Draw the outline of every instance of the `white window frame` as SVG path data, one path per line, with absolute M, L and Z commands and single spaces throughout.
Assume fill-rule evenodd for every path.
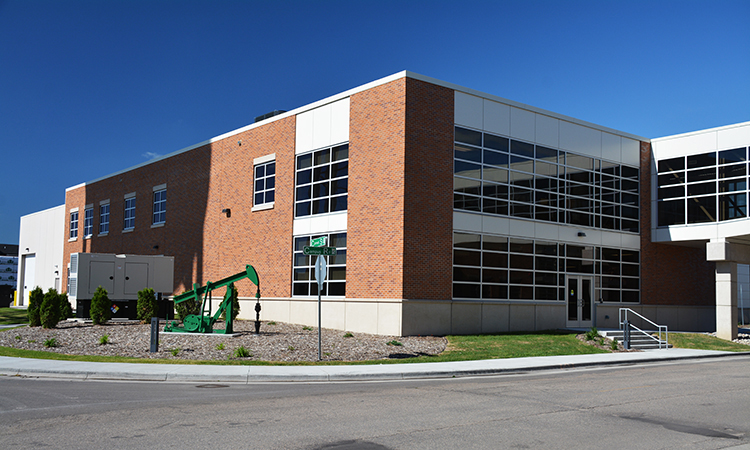
M 166 219 L 166 183 L 158 186 L 153 187 L 152 202 L 152 227 L 157 227 L 164 226 Z M 163 198 L 157 199 L 157 195 L 159 198 L 163 192 Z
M 78 236 L 79 209 L 80 208 L 72 208 L 69 213 L 69 223 L 70 227 L 69 234 L 69 241 L 73 241 L 77 240 Z
M 101 201 L 99 205 L 99 214 L 100 218 L 99 225 L 99 236 L 105 236 L 109 233 L 110 221 L 111 208 L 109 199 Z M 107 209 L 105 214 L 102 210 L 106 205 Z M 101 229 L 106 226 L 105 230 Z M 104 220 L 106 217 L 106 221 Z
M 132 231 L 135 227 L 135 207 L 136 195 L 134 192 L 128 194 L 124 196 L 123 232 L 128 232 Z M 130 225 L 127 224 L 131 221 Z M 132 207 L 130 205 L 132 201 Z
M 275 187 L 276 173 L 275 167 L 276 159 L 276 153 L 253 159 L 253 206 L 251 211 L 258 211 L 272 209 L 275 203 Z M 274 165 L 274 171 L 273 175 L 268 175 L 267 170 L 270 165 Z M 263 168 L 263 175 L 258 177 L 258 168 Z M 267 201 L 269 192 L 274 199 L 273 201 Z M 256 198 L 260 195 L 264 200 L 258 203 Z M 268 182 L 272 180 L 273 187 L 268 188 Z M 259 182 L 263 185 L 262 189 L 258 189 Z
M 83 224 L 84 238 L 91 238 L 93 234 L 93 224 L 94 220 L 93 209 L 93 204 L 88 204 L 90 205 L 86 205 L 84 212 L 84 219 Z

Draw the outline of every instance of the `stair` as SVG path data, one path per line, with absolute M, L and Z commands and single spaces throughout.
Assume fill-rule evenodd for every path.
M 649 349 L 672 348 L 672 345 L 651 335 L 650 333 L 642 333 L 637 330 L 631 330 L 630 340 L 632 349 L 638 349 L 642 350 Z M 605 337 L 622 343 L 624 339 L 624 330 L 612 330 L 610 331 L 602 331 L 599 333 L 605 336 Z

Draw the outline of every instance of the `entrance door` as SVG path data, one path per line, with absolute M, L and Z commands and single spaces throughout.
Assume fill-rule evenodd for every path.
M 587 328 L 592 326 L 592 309 L 593 287 L 593 278 L 585 276 L 569 276 L 567 279 L 567 327 Z
M 23 286 L 22 305 L 29 305 L 29 293 L 36 287 L 35 274 L 35 255 L 23 255 Z

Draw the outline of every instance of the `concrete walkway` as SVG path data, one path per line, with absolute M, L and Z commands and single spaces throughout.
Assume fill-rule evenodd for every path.
M 93 380 L 115 380 L 206 383 L 306 382 L 394 380 L 459 377 L 521 373 L 532 371 L 576 368 L 595 366 L 612 366 L 694 359 L 738 357 L 750 358 L 750 352 L 739 353 L 716 351 L 680 349 L 673 348 L 638 352 L 501 359 L 458 362 L 364 365 L 318 366 L 241 366 L 105 363 L 0 357 L 0 375 L 13 376 Z

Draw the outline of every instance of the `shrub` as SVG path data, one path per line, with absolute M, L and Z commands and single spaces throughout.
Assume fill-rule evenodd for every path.
M 42 302 L 44 297 L 44 293 L 40 287 L 37 287 L 31 291 L 29 295 L 29 303 L 27 311 L 27 315 L 29 322 L 29 327 L 34 327 L 41 326 L 40 310 Z
M 232 321 L 234 321 L 239 313 L 240 309 L 240 305 L 238 297 L 238 290 L 235 288 L 232 292 Z M 221 318 L 226 319 L 226 310 L 221 313 Z
M 99 343 L 101 345 L 105 345 L 109 343 L 109 335 L 105 335 L 107 334 L 100 336 Z
M 189 299 L 175 304 L 175 309 L 181 321 L 182 320 L 189 315 L 197 315 L 199 312 L 199 304 L 193 299 Z
M 598 330 L 594 327 L 593 327 L 588 331 L 586 332 L 585 337 L 586 341 L 591 341 L 597 339 L 599 336 Z
M 94 294 L 92 299 L 89 313 L 94 325 L 100 325 L 105 323 L 111 318 L 110 302 L 107 291 L 101 286 L 99 286 Z
M 74 317 L 72 306 L 68 298 L 68 294 L 63 292 L 60 296 L 60 310 L 61 320 L 69 319 Z
M 243 358 L 252 356 L 250 352 L 243 346 L 239 346 L 241 347 L 236 348 L 234 352 L 234 356 L 238 358 Z
M 149 323 L 152 317 L 156 316 L 158 312 L 158 305 L 155 293 L 152 288 L 146 288 L 138 292 L 137 305 L 137 317 L 141 323 Z
M 43 328 L 54 328 L 60 319 L 60 296 L 56 290 L 52 288 L 50 288 L 43 298 L 43 300 L 39 311 L 41 324 Z

